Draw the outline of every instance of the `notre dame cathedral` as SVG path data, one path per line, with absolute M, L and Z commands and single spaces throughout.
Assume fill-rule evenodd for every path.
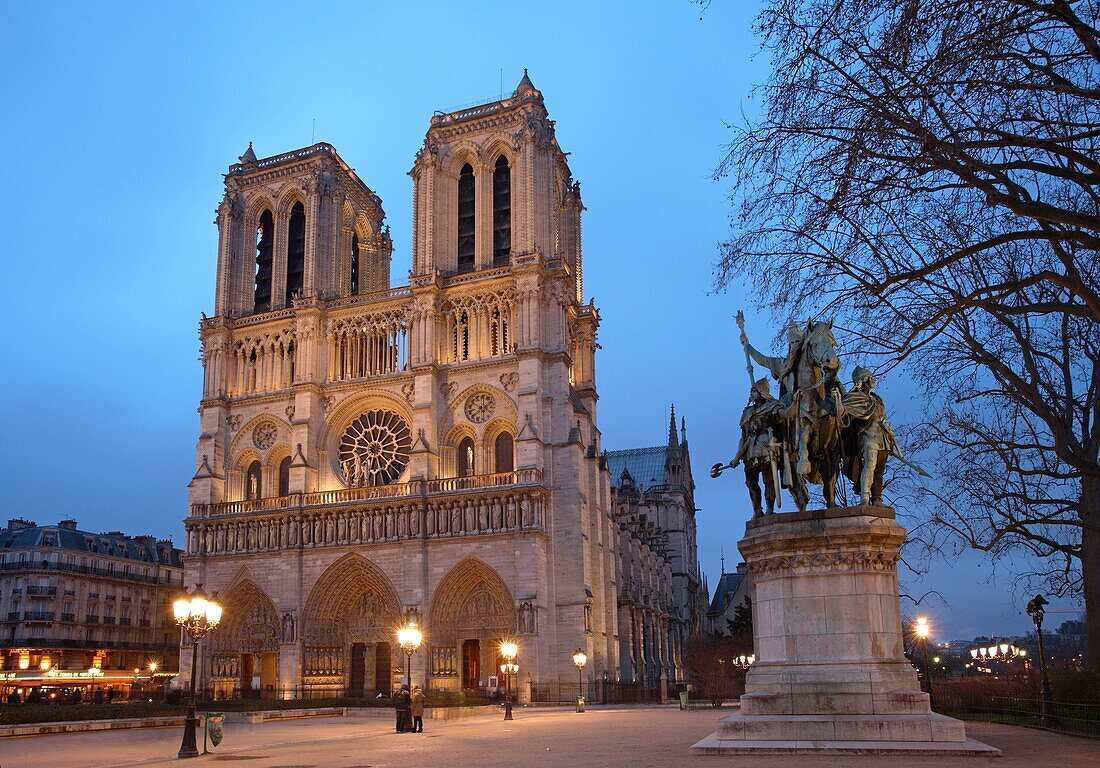
M 216 214 L 219 233 L 214 313 L 200 324 L 204 378 L 195 474 L 189 488 L 185 582 L 217 593 L 225 608 L 223 624 L 201 644 L 199 683 L 215 696 L 373 695 L 388 692 L 404 671 L 405 657 L 396 643 L 395 629 L 413 620 L 424 630 L 424 643 L 412 658 L 412 678 L 434 690 L 484 689 L 498 668 L 501 639 L 517 641 L 522 681 L 576 680 L 573 651 L 584 650 L 588 680 L 682 680 L 685 647 L 699 622 L 694 507 L 677 519 L 681 534 L 671 537 L 645 519 L 620 520 L 612 501 L 612 477 L 597 424 L 595 356 L 599 311 L 583 294 L 580 185 L 574 180 L 539 92 L 525 74 L 511 97 L 433 118 L 413 166 L 413 221 L 409 285 L 390 286 L 391 242 L 381 200 L 327 143 L 261 159 L 249 148 L 225 175 L 225 196 Z M 192 665 L 189 643 L 180 662 L 185 679 Z M 685 570 L 696 593 L 684 600 Z

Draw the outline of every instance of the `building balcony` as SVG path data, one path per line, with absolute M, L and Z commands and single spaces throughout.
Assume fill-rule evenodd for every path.
M 149 620 L 140 620 L 139 622 L 139 626 L 142 627 L 150 627 L 151 625 L 151 621 Z
M 7 621 L 19 621 L 19 611 L 9 611 L 7 614 Z
M 120 618 L 118 622 L 119 626 L 131 626 L 131 618 Z
M 57 586 L 26 586 L 26 593 L 28 596 L 51 597 L 55 597 L 57 593 Z
M 115 625 L 116 621 L 115 617 L 104 617 L 102 621 L 103 625 Z
M 52 639 L 38 637 L 22 637 L 9 640 L 0 641 L 0 648 L 30 648 L 36 650 L 71 649 L 82 649 L 91 651 L 107 649 L 111 650 L 157 652 L 166 656 L 171 656 L 179 652 L 179 643 L 162 644 L 120 641 Z
M 0 563 L 0 572 L 22 571 L 27 572 L 55 572 L 79 574 L 128 581 L 132 581 L 151 584 L 164 583 L 182 583 L 182 575 L 172 582 L 166 582 L 161 578 L 155 575 L 145 576 L 132 573 L 128 574 L 120 573 L 110 569 L 56 562 L 43 561 L 34 563 Z
M 193 506 L 186 524 L 188 535 L 187 553 L 208 555 L 283 550 L 292 548 L 360 545 L 408 540 L 493 535 L 546 531 L 546 507 L 550 495 L 537 469 L 513 472 L 301 494 L 252 501 Z
M 72 589 L 68 589 L 64 590 L 64 596 L 69 597 L 75 597 L 76 595 L 76 590 Z
M 69 613 L 61 613 L 60 621 L 64 622 L 68 622 L 72 623 L 76 621 L 75 614 Z
M 98 615 L 92 614 L 88 614 L 85 618 L 85 623 L 92 624 L 99 624 L 99 619 Z
M 37 621 L 52 622 L 55 616 L 55 612 L 35 611 L 23 611 L 23 621 Z

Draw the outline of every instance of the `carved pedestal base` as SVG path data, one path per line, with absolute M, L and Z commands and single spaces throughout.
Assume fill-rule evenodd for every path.
M 927 694 L 920 692 L 916 672 L 904 656 L 896 568 L 898 554 L 906 534 L 889 508 L 860 506 L 847 508 L 770 515 L 750 522 L 739 546 L 753 581 L 753 617 L 756 663 L 749 669 L 740 713 L 721 719 L 716 732 L 691 748 L 696 754 L 767 752 L 899 752 L 941 754 L 992 754 L 997 750 L 966 738 L 963 722 L 931 712 Z

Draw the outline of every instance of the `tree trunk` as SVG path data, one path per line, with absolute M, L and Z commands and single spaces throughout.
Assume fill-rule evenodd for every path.
M 1081 540 L 1081 562 L 1087 641 L 1086 662 L 1088 671 L 1095 675 L 1100 674 L 1100 477 L 1086 475 L 1082 480 L 1082 489 L 1079 507 L 1082 525 Z

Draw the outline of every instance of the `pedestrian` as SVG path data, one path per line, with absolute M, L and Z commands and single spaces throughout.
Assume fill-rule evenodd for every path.
M 416 686 L 413 690 L 410 701 L 410 712 L 412 719 L 412 732 L 417 733 L 423 733 L 423 720 L 425 696 L 420 686 Z
M 396 732 L 400 733 L 404 732 L 408 729 L 409 717 L 410 695 L 408 690 L 408 686 L 403 684 L 393 695 L 393 700 L 396 716 Z

